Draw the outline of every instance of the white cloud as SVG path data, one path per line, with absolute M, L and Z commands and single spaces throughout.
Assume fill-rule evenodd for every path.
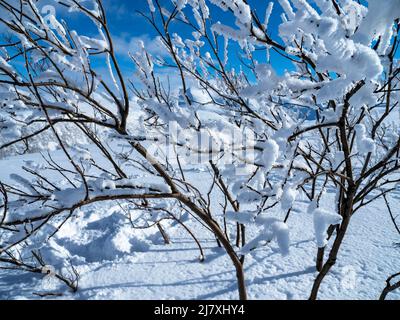
M 146 49 L 150 54 L 156 57 L 158 56 L 163 57 L 167 57 L 168 53 L 158 38 L 152 38 L 148 35 L 144 35 L 136 37 L 132 37 L 125 33 L 118 36 L 113 36 L 114 45 L 116 53 L 122 57 L 128 57 L 130 53 L 136 53 L 139 49 L 139 44 L 142 40 Z
M 112 14 L 114 18 L 118 18 L 123 16 L 126 17 L 128 13 L 129 15 L 130 9 L 129 11 L 125 3 L 119 1 L 111 0 L 103 0 L 104 7 L 108 15 Z

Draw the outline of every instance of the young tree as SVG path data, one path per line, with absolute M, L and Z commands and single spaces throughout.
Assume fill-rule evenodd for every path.
M 305 0 L 279 1 L 283 11 L 278 38 L 270 30 L 270 18 L 280 10 L 275 3 L 269 3 L 263 22 L 246 0 L 164 0 L 149 0 L 149 13 L 141 14 L 153 25 L 169 58 L 152 57 L 144 46 L 131 56 L 143 85 L 127 80 L 119 63 L 102 1 L 63 0 L 60 4 L 70 12 L 85 15 L 96 28 L 97 36 L 88 37 L 70 29 L 67 22 L 57 20 L 53 14 L 42 14 L 33 0 L 0 0 L 0 22 L 7 35 L 0 47 L 0 91 L 3 103 L 0 110 L 2 131 L 8 139 L 0 148 L 4 149 L 49 132 L 64 155 L 65 164 L 56 163 L 50 153 L 44 156 L 45 165 L 29 163 L 11 176 L 16 184 L 0 183 L 2 199 L 0 261 L 36 272 L 44 272 L 49 268 L 37 245 L 47 244 L 52 237 L 79 208 L 100 202 L 122 200 L 125 206 L 143 210 L 143 219 L 147 221 L 146 211 L 162 211 L 166 215 L 154 222 L 161 228 L 163 218 L 178 218 L 182 210 L 188 211 L 214 235 L 220 245 L 224 247 L 236 270 L 240 299 L 247 299 L 243 269 L 246 253 L 275 240 L 284 255 L 289 252 L 290 217 L 299 196 L 308 198 L 309 212 L 314 215 L 318 273 L 310 298 L 316 299 L 321 283 L 335 263 L 352 217 L 362 208 L 391 192 L 398 182 L 400 139 L 395 117 L 398 113 L 398 83 L 399 65 L 396 59 L 400 12 L 394 0 L 388 1 L 383 8 L 376 0 L 370 0 L 367 8 L 356 1 L 317 0 L 313 6 Z M 206 166 L 212 176 L 207 192 L 201 191 L 185 172 L 185 168 Z M 66 140 L 67 125 L 81 133 L 91 143 L 89 148 L 69 147 Z M 178 77 L 179 90 L 156 74 L 163 68 L 171 68 Z M 212 14 L 221 8 L 235 18 L 231 26 L 213 21 Z M 273 68 L 276 54 L 290 62 L 293 68 L 281 75 Z M 67 276 L 57 273 L 58 277 L 76 290 L 77 274 Z M 249 239 L 245 227 L 251 224 L 258 225 L 260 232 Z M 108 66 L 107 76 L 96 70 L 96 61 Z M 222 195 L 224 201 L 215 205 L 214 195 Z M 235 239 L 231 239 L 232 221 L 236 230 Z M 140 126 L 131 125 L 131 119 L 139 119 Z M 330 197 L 328 189 L 335 189 L 335 198 Z M 272 208 L 279 208 L 278 216 L 271 213 Z M 153 152 L 154 143 L 161 147 Z M 32 258 L 35 265 L 26 263 Z
M 284 253 L 288 251 L 288 219 L 300 193 L 310 200 L 309 210 L 314 216 L 315 235 L 318 247 L 317 260 L 318 274 L 309 299 L 316 299 L 321 283 L 335 263 L 352 217 L 362 208 L 393 191 L 398 179 L 400 141 L 398 131 L 398 84 L 399 64 L 395 58 L 399 43 L 398 35 L 400 10 L 395 1 L 387 1 L 383 7 L 379 1 L 368 1 L 368 7 L 354 1 L 316 1 L 313 5 L 307 1 L 278 1 L 283 10 L 278 38 L 269 27 L 276 3 L 270 2 L 263 21 L 247 0 L 208 1 L 232 15 L 233 25 L 226 25 L 212 20 L 212 12 L 207 1 L 173 1 L 174 5 L 165 8 L 163 1 L 150 1 L 150 15 L 146 16 L 159 35 L 162 42 L 170 54 L 170 59 L 153 61 L 161 66 L 175 68 L 180 75 L 182 84 L 181 96 L 170 97 L 157 80 L 145 82 L 147 91 L 138 92 L 138 96 L 150 114 L 161 116 L 167 107 L 178 115 L 181 109 L 179 101 L 186 101 L 185 107 L 192 111 L 179 124 L 181 128 L 216 133 L 217 122 L 233 126 L 237 130 L 253 132 L 254 140 L 234 147 L 243 150 L 250 146 L 254 148 L 256 161 L 249 163 L 248 159 L 239 155 L 222 170 L 211 160 L 210 165 L 216 176 L 216 180 L 236 215 L 226 215 L 239 223 L 254 223 L 264 226 L 260 235 L 243 246 L 241 252 L 245 254 L 256 247 L 276 238 Z M 291 62 L 293 68 L 280 76 L 274 68 L 272 52 Z M 139 71 L 143 79 L 156 79 L 153 64 L 149 69 Z M 229 167 L 246 166 L 247 174 L 234 176 Z M 268 210 L 277 205 L 281 206 L 283 216 L 273 217 Z M 198 115 L 209 110 L 214 113 L 211 121 L 207 122 Z M 179 24 L 192 31 L 179 34 L 173 26 Z M 193 96 L 194 87 L 205 95 L 199 102 Z M 231 51 L 242 51 L 239 66 Z M 335 200 L 328 197 L 327 188 L 335 189 Z M 267 57 L 263 60 L 257 54 L 262 49 Z M 325 249 L 330 241 L 329 252 L 325 256 Z M 243 204 L 251 209 L 242 211 Z M 143 65 L 141 61 L 134 60 L 138 66 Z M 246 236 L 242 226 L 242 241 Z
M 128 122 L 132 102 L 129 95 L 128 86 L 116 57 L 114 44 L 109 31 L 105 12 L 101 1 L 94 0 L 84 4 L 80 1 L 68 0 L 61 3 L 71 13 L 86 15 L 97 29 L 98 37 L 87 37 L 69 29 L 67 22 L 57 20 L 51 12 L 43 16 L 34 1 L 12 1 L 0 0 L 2 13 L 0 19 L 7 36 L 6 43 L 1 45 L 2 50 L 0 59 L 2 106 L 2 131 L 9 137 L 2 149 L 32 138 L 48 130 L 54 135 L 54 140 L 65 155 L 66 164 L 54 162 L 50 153 L 44 157 L 45 165 L 30 162 L 22 168 L 24 175 L 12 174 L 15 185 L 2 183 L 2 213 L 1 226 L 3 232 L 0 252 L 1 262 L 14 265 L 33 272 L 41 272 L 46 265 L 35 246 L 46 244 L 51 238 L 79 208 L 98 202 L 122 200 L 137 208 L 152 210 L 148 202 L 154 200 L 170 216 L 176 217 L 174 211 L 188 210 L 214 234 L 233 262 L 237 271 L 240 299 L 246 299 L 243 269 L 235 250 L 218 224 L 210 215 L 205 201 L 196 189 L 174 174 L 168 163 L 161 163 L 133 136 L 135 128 L 130 128 Z M 72 124 L 90 140 L 93 149 L 67 148 L 62 132 L 64 123 Z M 95 69 L 93 60 L 105 62 L 108 68 L 109 83 Z M 77 279 L 65 280 L 72 287 L 76 289 Z M 27 134 L 21 135 L 21 127 L 29 128 Z M 25 261 L 34 259 L 36 265 L 28 265 Z M 51 222 L 60 224 L 55 229 Z M 168 202 L 161 206 L 160 201 Z

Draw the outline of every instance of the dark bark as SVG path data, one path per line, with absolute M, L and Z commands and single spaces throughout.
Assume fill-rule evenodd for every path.
M 386 280 L 387 285 L 386 286 L 382 292 L 379 299 L 380 300 L 382 301 L 385 300 L 388 294 L 400 288 L 400 281 L 392 285 L 391 282 L 393 279 L 399 276 L 400 276 L 400 273 L 398 273 L 393 275 Z
M 162 226 L 160 222 L 158 224 L 157 222 L 157 227 L 160 232 L 160 233 L 162 236 L 165 244 L 167 245 L 171 244 L 171 241 L 168 235 Z

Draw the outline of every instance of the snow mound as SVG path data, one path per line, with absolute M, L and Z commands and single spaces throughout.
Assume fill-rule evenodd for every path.
M 69 223 L 66 230 L 57 234 L 58 238 L 57 241 L 60 246 L 67 248 L 72 256 L 78 256 L 83 258 L 88 262 L 94 262 L 109 261 L 117 259 L 127 254 L 133 254 L 136 252 L 146 252 L 149 248 L 153 241 L 149 238 L 156 232 L 156 228 L 153 230 L 142 230 L 134 229 L 126 216 L 119 212 L 115 212 L 110 215 L 99 218 L 94 214 L 96 220 L 87 223 L 83 227 L 76 223 Z M 69 236 L 74 233 L 74 237 Z

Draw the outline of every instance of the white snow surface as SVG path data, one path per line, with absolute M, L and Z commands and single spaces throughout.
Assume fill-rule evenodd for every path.
M 56 267 L 62 257 L 69 256 L 80 276 L 78 292 L 74 294 L 51 276 L 26 273 L 20 271 L 0 270 L 0 299 L 39 299 L 35 293 L 46 292 L 60 292 L 64 295 L 58 299 L 160 299 L 166 300 L 183 299 L 238 299 L 234 267 L 222 248 L 218 248 L 213 236 L 193 220 L 186 220 L 187 224 L 200 240 L 205 252 L 205 261 L 201 263 L 197 246 L 185 230 L 176 223 L 164 222 L 164 226 L 172 241 L 171 245 L 165 245 L 156 227 L 145 230 L 133 230 L 114 202 L 87 206 L 65 225 L 52 241 L 52 251 L 45 256 L 52 264 L 46 268 Z M 372 203 L 368 209 L 357 212 L 351 223 L 349 231 L 339 255 L 337 263 L 323 282 L 320 293 L 320 299 L 377 299 L 384 286 L 388 276 L 399 271 L 400 249 L 394 244 L 400 241 L 383 203 L 379 201 Z M 287 223 L 290 228 L 290 240 L 285 224 L 274 225 L 276 241 L 250 252 L 246 257 L 246 278 L 249 299 L 307 299 L 315 276 L 315 260 L 317 246 L 314 229 L 314 215 L 308 212 L 306 203 L 299 197 L 296 201 L 296 211 L 290 217 Z M 0 178 L 9 180 L 7 172 L 16 172 L 27 156 L 17 156 L 0 162 Z M 206 172 L 188 172 L 200 186 L 210 178 Z M 400 299 L 400 291 L 389 295 L 388 299 Z M 398 192 L 389 199 L 393 205 L 400 197 Z M 248 227 L 248 239 L 253 239 L 256 233 L 252 234 L 252 229 Z M 30 159 L 39 159 L 39 155 L 29 155 Z M 291 250 L 288 255 L 283 254 L 289 245 Z M 55 158 L 62 156 L 56 152 Z M 329 208 L 323 208 L 330 213 Z

